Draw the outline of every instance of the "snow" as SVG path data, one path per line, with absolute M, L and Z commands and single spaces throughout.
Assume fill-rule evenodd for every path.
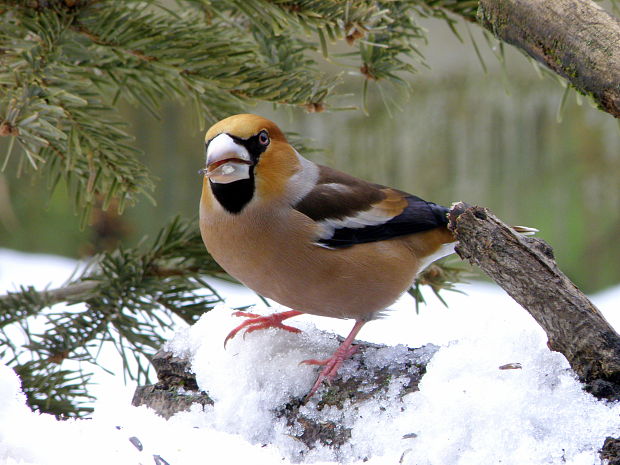
M 217 281 L 215 285 L 231 300 L 206 314 L 193 327 L 181 326 L 166 346 L 178 354 L 190 355 L 198 383 L 217 403 L 203 410 L 199 405 L 166 421 L 145 407 L 131 407 L 130 401 L 134 386 L 124 387 L 120 371 L 116 377 L 97 373 L 96 407 L 91 419 L 58 421 L 51 416 L 30 411 L 21 392 L 19 379 L 11 369 L 0 364 L 0 463 L 44 465 L 93 463 L 156 464 L 176 465 L 208 462 L 211 457 L 225 458 L 226 463 L 287 464 L 299 462 L 373 464 L 399 463 L 420 465 L 515 464 L 599 464 L 598 452 L 607 436 L 620 434 L 620 405 L 601 402 L 583 391 L 563 356 L 547 349 L 545 334 L 530 316 L 494 285 L 477 283 L 460 287 L 468 295 L 445 293 L 449 309 L 430 297 L 417 316 L 410 298 L 402 298 L 384 318 L 365 325 L 358 338 L 391 345 L 365 361 L 379 365 L 402 356 L 406 346 L 417 347 L 430 343 L 441 347 L 430 361 L 418 391 L 398 399 L 396 394 L 403 380 L 392 379 L 388 395 L 366 401 L 355 408 L 328 408 L 320 412 L 342 426 L 353 428 L 350 443 L 337 451 L 325 446 L 309 450 L 293 437 L 290 428 L 273 414 L 292 396 L 303 396 L 315 380 L 317 367 L 299 364 L 303 359 L 324 358 L 338 346 L 333 332 L 346 336 L 354 322 L 302 315 L 286 322 L 303 330 L 300 335 L 272 329 L 235 337 L 223 348 L 224 336 L 243 319 L 233 316 L 230 307 L 259 301 L 252 293 Z M 76 262 L 61 258 L 0 250 L 0 291 L 13 290 L 20 284 L 42 287 L 52 281 L 59 286 L 72 272 Z M 620 327 L 620 285 L 592 298 L 611 323 Z M 316 415 L 315 399 L 301 409 L 306 416 Z M 251 311 L 268 313 L 282 309 L 259 304 Z M 122 365 L 111 359 L 102 363 L 115 371 Z M 521 369 L 498 369 L 502 365 L 519 363 Z

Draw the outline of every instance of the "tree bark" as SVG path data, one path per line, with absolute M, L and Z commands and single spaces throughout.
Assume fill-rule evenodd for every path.
M 599 454 L 601 460 L 605 461 L 606 465 L 620 465 L 620 439 L 611 437 L 607 437 Z
M 481 25 L 492 32 L 499 39 L 517 47 L 567 80 L 580 92 L 591 97 L 601 109 L 620 119 L 620 21 L 590 0 L 479 0 L 478 19 Z
M 460 257 L 478 266 L 529 312 L 546 332 L 550 349 L 562 353 L 585 386 L 595 396 L 612 400 L 620 400 L 620 337 L 591 302 L 558 268 L 554 260 L 551 247 L 542 240 L 520 235 L 503 223 L 486 208 L 468 206 L 463 203 L 456 203 L 449 213 L 449 227 L 455 234 L 458 240 L 456 251 Z

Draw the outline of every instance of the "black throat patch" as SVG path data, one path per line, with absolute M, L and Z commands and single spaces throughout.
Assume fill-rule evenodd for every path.
M 233 214 L 238 214 L 253 197 L 255 188 L 254 167 L 250 166 L 250 178 L 225 184 L 209 182 L 214 196 L 224 209 Z

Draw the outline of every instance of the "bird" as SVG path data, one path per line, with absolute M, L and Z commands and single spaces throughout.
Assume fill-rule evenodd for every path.
M 323 367 L 307 396 L 311 398 L 324 382 L 333 380 L 344 361 L 355 352 L 354 340 L 361 328 L 397 300 L 413 283 L 418 273 L 434 261 L 454 252 L 455 236 L 447 227 L 448 208 L 394 188 L 372 183 L 304 158 L 287 140 L 286 136 L 274 122 L 255 114 L 237 114 L 219 121 L 208 130 L 205 137 L 205 167 L 200 171 L 204 176 L 199 211 L 200 232 L 207 251 L 226 272 L 261 296 L 271 299 L 290 310 L 263 316 L 247 312 L 234 313 L 248 318 L 225 337 L 225 343 L 241 331 L 245 333 L 268 328 L 279 328 L 293 333 L 301 330 L 282 322 L 300 314 L 355 320 L 353 328 L 332 356 L 324 360 L 309 359 L 302 362 Z

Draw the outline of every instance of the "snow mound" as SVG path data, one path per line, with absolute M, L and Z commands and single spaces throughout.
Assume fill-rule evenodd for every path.
M 298 322 L 303 334 L 294 334 L 276 330 L 259 331 L 231 340 L 227 348 L 223 347 L 223 336 L 241 321 L 222 305 L 202 317 L 198 323 L 179 332 L 168 344 L 167 349 L 180 356 L 189 356 L 200 387 L 215 400 L 215 405 L 200 414 L 209 428 L 241 436 L 254 445 L 273 444 L 288 461 L 352 463 L 366 461 L 380 463 L 386 460 L 408 464 L 474 464 L 502 462 L 512 464 L 570 463 L 597 463 L 597 452 L 606 436 L 620 432 L 620 407 L 599 402 L 583 391 L 563 356 L 548 350 L 544 334 L 527 318 L 514 318 L 515 324 L 482 333 L 471 330 L 481 321 L 487 321 L 478 327 L 484 330 L 497 321 L 490 310 L 477 310 L 463 338 L 442 348 L 431 360 L 418 392 L 398 398 L 403 379 L 392 379 L 387 395 L 371 399 L 351 409 L 327 407 L 318 414 L 315 402 L 310 402 L 299 412 L 308 417 L 326 419 L 351 430 L 351 440 L 340 449 L 320 446 L 310 449 L 293 437 L 297 431 L 276 415 L 290 399 L 303 397 L 316 377 L 316 368 L 298 363 L 306 358 L 324 358 L 337 347 L 337 341 L 305 321 Z M 396 346 L 377 352 L 376 359 L 366 362 L 380 364 L 398 357 L 406 347 Z M 521 369 L 499 369 L 510 362 L 520 364 Z M 345 374 L 350 364 L 343 367 Z
M 384 395 L 377 396 L 353 407 L 347 403 L 343 409 L 320 405 L 321 412 L 317 412 L 317 395 L 301 408 L 298 415 L 310 420 L 333 422 L 340 429 L 350 430 L 360 441 L 352 440 L 344 448 L 318 447 L 310 448 L 296 438 L 302 427 L 298 424 L 288 425 L 286 417 L 278 414 L 286 409 L 288 403 L 305 397 L 316 378 L 318 367 L 299 363 L 306 359 L 325 359 L 335 351 L 339 343 L 334 334 L 320 331 L 308 321 L 299 321 L 297 326 L 304 331 L 298 334 L 272 329 L 247 334 L 245 338 L 239 335 L 223 347 L 224 335 L 242 321 L 223 305 L 204 315 L 194 326 L 178 333 L 164 348 L 178 356 L 190 359 L 200 389 L 206 391 L 216 404 L 204 413 L 210 426 L 216 430 L 241 435 L 254 444 L 275 444 L 286 458 L 292 461 L 336 460 L 341 461 L 363 460 L 376 455 L 382 455 L 394 446 L 394 441 L 408 432 L 404 424 L 379 438 L 379 433 L 400 414 L 403 403 L 398 399 L 402 388 L 410 379 L 405 376 L 392 378 Z M 367 352 L 370 356 L 364 359 L 365 366 L 377 368 L 407 360 L 408 349 L 403 344 Z M 345 380 L 358 374 L 357 362 L 348 359 L 340 371 Z M 435 347 L 418 355 L 427 361 Z M 253 313 L 270 314 L 274 309 L 254 309 Z M 372 448 L 362 439 L 374 436 Z M 365 427 L 368 419 L 372 419 L 370 428 Z
M 399 379 L 393 380 L 387 395 L 365 403 L 355 410 L 330 408 L 323 414 L 352 430 L 348 444 L 338 450 L 322 446 L 310 450 L 291 437 L 291 429 L 274 414 L 289 397 L 304 396 L 316 377 L 316 367 L 298 364 L 304 359 L 328 357 L 339 342 L 315 327 L 347 335 L 353 322 L 306 316 L 295 317 L 290 324 L 304 330 L 300 335 L 274 330 L 261 331 L 232 339 L 224 351 L 223 338 L 242 320 L 231 316 L 232 310 L 223 306 L 205 315 L 191 328 L 181 328 L 169 343 L 169 349 L 191 356 L 199 384 L 216 400 L 216 405 L 203 409 L 196 405 L 166 421 L 147 408 L 130 406 L 131 392 L 122 387 L 122 376 L 99 378 L 98 396 L 92 419 L 60 421 L 49 415 L 33 413 L 27 406 L 14 371 L 0 364 L 0 464 L 41 465 L 105 464 L 186 465 L 219 461 L 257 465 L 289 464 L 298 462 L 371 464 L 462 465 L 498 464 L 507 465 L 582 465 L 601 464 L 598 453 L 606 436 L 620 436 L 620 404 L 600 402 L 582 390 L 563 356 L 548 350 L 544 333 L 527 313 L 495 286 L 476 284 L 460 287 L 467 295 L 446 293 L 447 309 L 428 295 L 429 304 L 416 316 L 411 300 L 403 299 L 383 319 L 367 324 L 360 334 L 361 339 L 393 346 L 376 355 L 375 363 L 402 356 L 403 346 L 416 347 L 431 343 L 442 346 L 430 361 L 418 391 L 396 400 L 390 397 L 399 387 Z M 0 250 L 0 288 L 13 291 L 18 284 L 44 286 L 51 281 L 61 285 L 73 269 L 73 261 Z M 620 328 L 620 286 L 592 298 L 611 323 Z M 304 407 L 306 416 L 316 415 L 313 402 Z M 522 368 L 501 370 L 500 366 L 519 363 Z M 246 291 L 231 290 L 228 294 L 237 298 Z M 108 360 L 101 362 L 109 367 L 115 364 Z

